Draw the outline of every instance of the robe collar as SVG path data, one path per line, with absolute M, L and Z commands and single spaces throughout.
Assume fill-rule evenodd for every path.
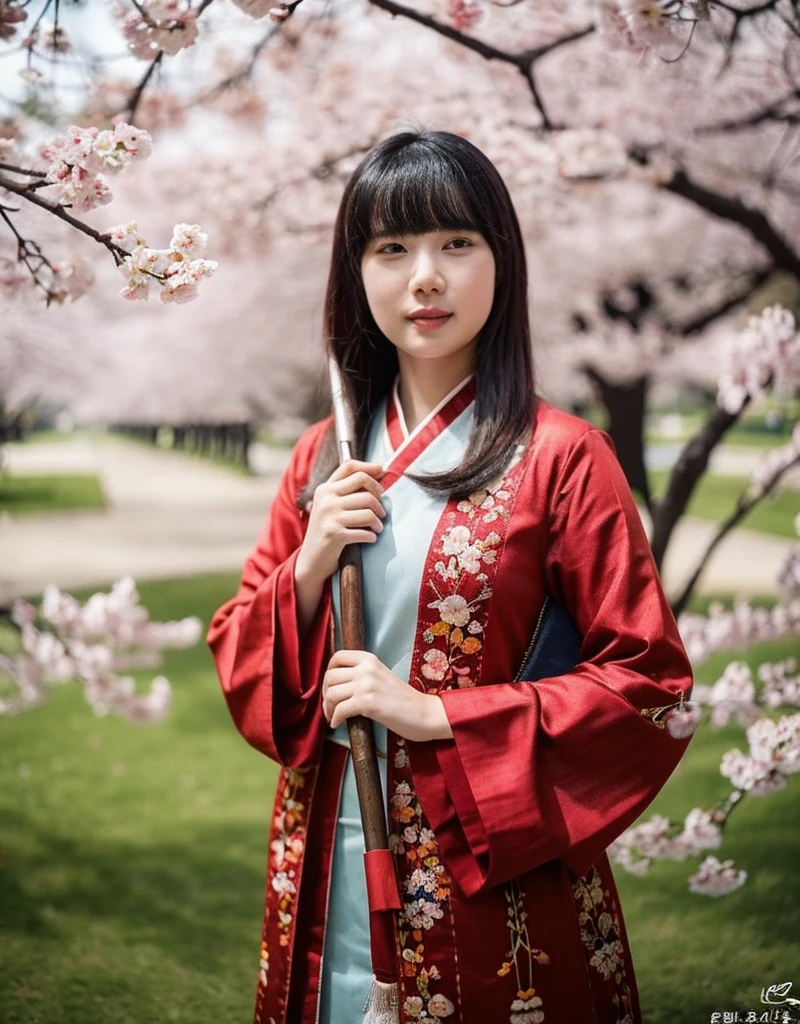
M 442 433 L 474 401 L 476 389 L 474 372 L 459 382 L 409 434 L 399 397 L 399 375 L 395 378 L 386 402 L 385 426 L 387 447 L 391 454 L 384 466 L 386 473 L 380 480 L 384 490 L 401 477 L 404 472 L 422 453 L 438 435 Z

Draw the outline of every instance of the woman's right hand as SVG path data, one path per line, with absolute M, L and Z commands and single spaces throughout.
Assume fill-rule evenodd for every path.
M 338 569 L 339 556 L 346 545 L 354 543 L 373 543 L 383 528 L 382 519 L 387 515 L 380 500 L 384 490 L 378 480 L 385 472 L 381 464 L 364 462 L 350 459 L 341 464 L 326 481 L 317 486 L 314 492 L 313 501 L 309 503 L 310 515 L 306 533 L 297 560 L 296 573 L 324 581 Z

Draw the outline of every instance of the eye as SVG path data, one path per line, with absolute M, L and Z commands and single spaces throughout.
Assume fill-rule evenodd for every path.
M 385 243 L 379 247 L 376 251 L 381 254 L 385 254 L 392 255 L 405 251 L 402 245 L 398 243 Z
M 459 237 L 448 242 L 445 248 L 450 247 L 461 249 L 472 247 L 474 243 L 467 238 Z

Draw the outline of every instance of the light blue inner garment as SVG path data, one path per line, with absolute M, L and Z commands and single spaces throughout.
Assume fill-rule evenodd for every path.
M 387 513 L 377 542 L 361 545 L 364 582 L 365 646 L 404 681 L 408 681 L 417 621 L 420 581 L 433 534 L 446 503 L 445 495 L 433 496 L 404 477 L 392 484 L 383 499 Z M 366 887 L 363 864 L 364 845 L 352 761 L 348 756 L 337 825 L 322 969 L 320 1020 L 323 1024 L 360 1024 L 372 980 Z M 450 469 L 461 462 L 472 427 L 473 403 L 430 443 L 409 469 L 416 474 Z M 368 435 L 365 460 L 386 466 L 393 453 L 385 429 L 386 399 L 375 412 Z M 337 650 L 341 645 L 339 591 L 339 572 L 332 579 L 333 602 Z M 346 723 L 329 733 L 329 737 L 348 747 Z M 386 752 L 386 729 L 375 722 L 377 750 Z M 378 757 L 385 800 L 387 765 L 385 757 Z

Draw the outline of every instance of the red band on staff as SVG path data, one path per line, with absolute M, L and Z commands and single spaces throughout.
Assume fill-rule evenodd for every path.
M 364 855 L 369 911 L 400 910 L 402 905 L 393 857 L 388 849 L 380 849 L 367 852 Z

